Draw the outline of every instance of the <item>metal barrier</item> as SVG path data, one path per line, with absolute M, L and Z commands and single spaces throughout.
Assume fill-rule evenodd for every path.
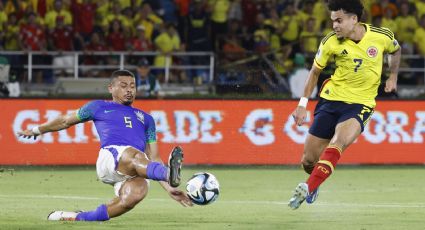
M 28 52 L 22 51 L 1 51 L 0 56 L 4 56 L 6 57 L 14 55 L 27 56 L 27 63 L 23 67 L 28 70 L 28 81 L 31 82 L 33 77 L 33 70 L 38 69 L 49 69 L 53 70 L 58 69 L 73 69 L 73 77 L 76 79 L 80 78 L 79 74 L 79 70 L 103 70 L 108 69 L 112 70 L 117 69 L 137 69 L 135 65 L 126 64 L 126 57 L 131 56 L 154 57 L 160 55 L 164 55 L 166 59 L 165 66 L 163 67 L 151 66 L 151 69 L 163 69 L 165 74 L 165 82 L 168 83 L 170 78 L 170 70 L 176 69 L 181 70 L 190 70 L 201 69 L 208 70 L 209 76 L 208 80 L 211 84 L 214 78 L 214 66 L 215 60 L 214 53 L 210 52 L 175 52 L 165 55 L 158 52 L 132 52 L 128 51 L 120 52 L 98 51 L 91 51 L 87 52 L 83 51 L 66 52 L 52 51 L 32 51 Z M 52 64 L 47 65 L 45 64 L 34 64 L 34 55 L 51 56 L 53 57 L 58 56 L 72 56 L 74 65 L 70 66 L 66 65 L 60 66 L 55 66 Z M 119 65 L 84 65 L 80 64 L 81 56 L 89 56 L 87 55 L 96 56 L 119 56 Z M 171 61 L 172 57 L 209 57 L 209 61 L 208 65 L 173 65 Z

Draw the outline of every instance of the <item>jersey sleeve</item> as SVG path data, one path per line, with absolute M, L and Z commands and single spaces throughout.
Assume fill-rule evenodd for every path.
M 314 59 L 314 65 L 320 69 L 324 69 L 326 66 L 328 62 L 328 61 L 332 55 L 331 53 L 331 49 L 329 39 L 336 34 L 333 32 L 332 32 L 323 38 L 319 46 L 318 50 Z
M 78 110 L 77 115 L 78 119 L 83 122 L 91 120 L 93 120 L 96 112 L 100 106 L 100 101 L 90 101 L 84 105 Z
M 145 128 L 146 142 L 148 143 L 152 143 L 156 142 L 156 128 L 154 120 L 152 116 L 148 115 L 147 114 L 145 121 L 146 125 Z
M 385 52 L 392 54 L 393 53 L 397 51 L 400 47 L 400 46 L 397 40 L 396 40 L 394 35 L 392 31 L 386 28 L 382 27 L 383 30 L 385 30 L 385 34 L 388 36 L 385 36 Z

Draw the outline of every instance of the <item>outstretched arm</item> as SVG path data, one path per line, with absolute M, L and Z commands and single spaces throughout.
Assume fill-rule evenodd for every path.
M 391 54 L 388 55 L 388 60 L 390 72 L 390 76 L 389 77 L 386 81 L 385 90 L 385 92 L 390 93 L 388 92 L 396 91 L 397 89 L 397 80 L 398 72 L 401 56 L 401 48 L 399 48 L 395 53 Z
M 304 123 L 306 115 L 306 108 L 308 100 L 308 98 L 312 93 L 317 84 L 318 78 L 321 72 L 321 69 L 319 68 L 314 64 L 313 64 L 308 77 L 305 84 L 303 97 L 301 98 L 299 103 L 292 115 L 294 118 L 296 124 L 300 126 Z
M 17 134 L 25 138 L 29 138 L 34 137 L 34 139 L 39 135 L 44 133 L 57 131 L 65 129 L 70 127 L 76 124 L 81 122 L 77 115 L 77 112 L 73 112 L 65 115 L 62 115 L 52 120 L 35 127 L 34 128 L 30 130 L 26 130 L 18 132 Z
M 171 198 L 175 200 L 185 207 L 192 206 L 193 204 L 187 196 L 185 192 L 178 189 L 179 188 L 174 188 L 170 186 L 167 182 L 163 181 L 159 181 L 160 185 L 167 191 Z M 150 160 L 163 163 L 159 155 L 158 146 L 156 142 L 152 142 L 154 143 L 148 143 L 146 147 L 145 152 Z

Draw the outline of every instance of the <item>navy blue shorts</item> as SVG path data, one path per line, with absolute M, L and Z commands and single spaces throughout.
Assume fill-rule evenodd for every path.
M 309 133 L 317 137 L 325 139 L 331 139 L 335 132 L 336 125 L 351 118 L 355 118 L 360 123 L 361 127 L 361 131 L 363 132 L 365 126 L 369 120 L 374 111 L 374 109 L 361 104 L 349 104 L 344 102 L 338 101 L 332 101 L 321 98 L 316 106 L 314 113 L 314 120 L 309 130 Z

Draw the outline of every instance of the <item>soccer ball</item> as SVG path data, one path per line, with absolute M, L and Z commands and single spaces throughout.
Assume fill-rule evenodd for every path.
M 201 172 L 193 175 L 188 181 L 186 185 L 186 189 L 188 197 L 192 200 L 192 202 L 198 205 L 207 205 L 214 202 L 218 198 L 219 194 L 219 183 L 215 176 L 210 173 L 206 172 Z

